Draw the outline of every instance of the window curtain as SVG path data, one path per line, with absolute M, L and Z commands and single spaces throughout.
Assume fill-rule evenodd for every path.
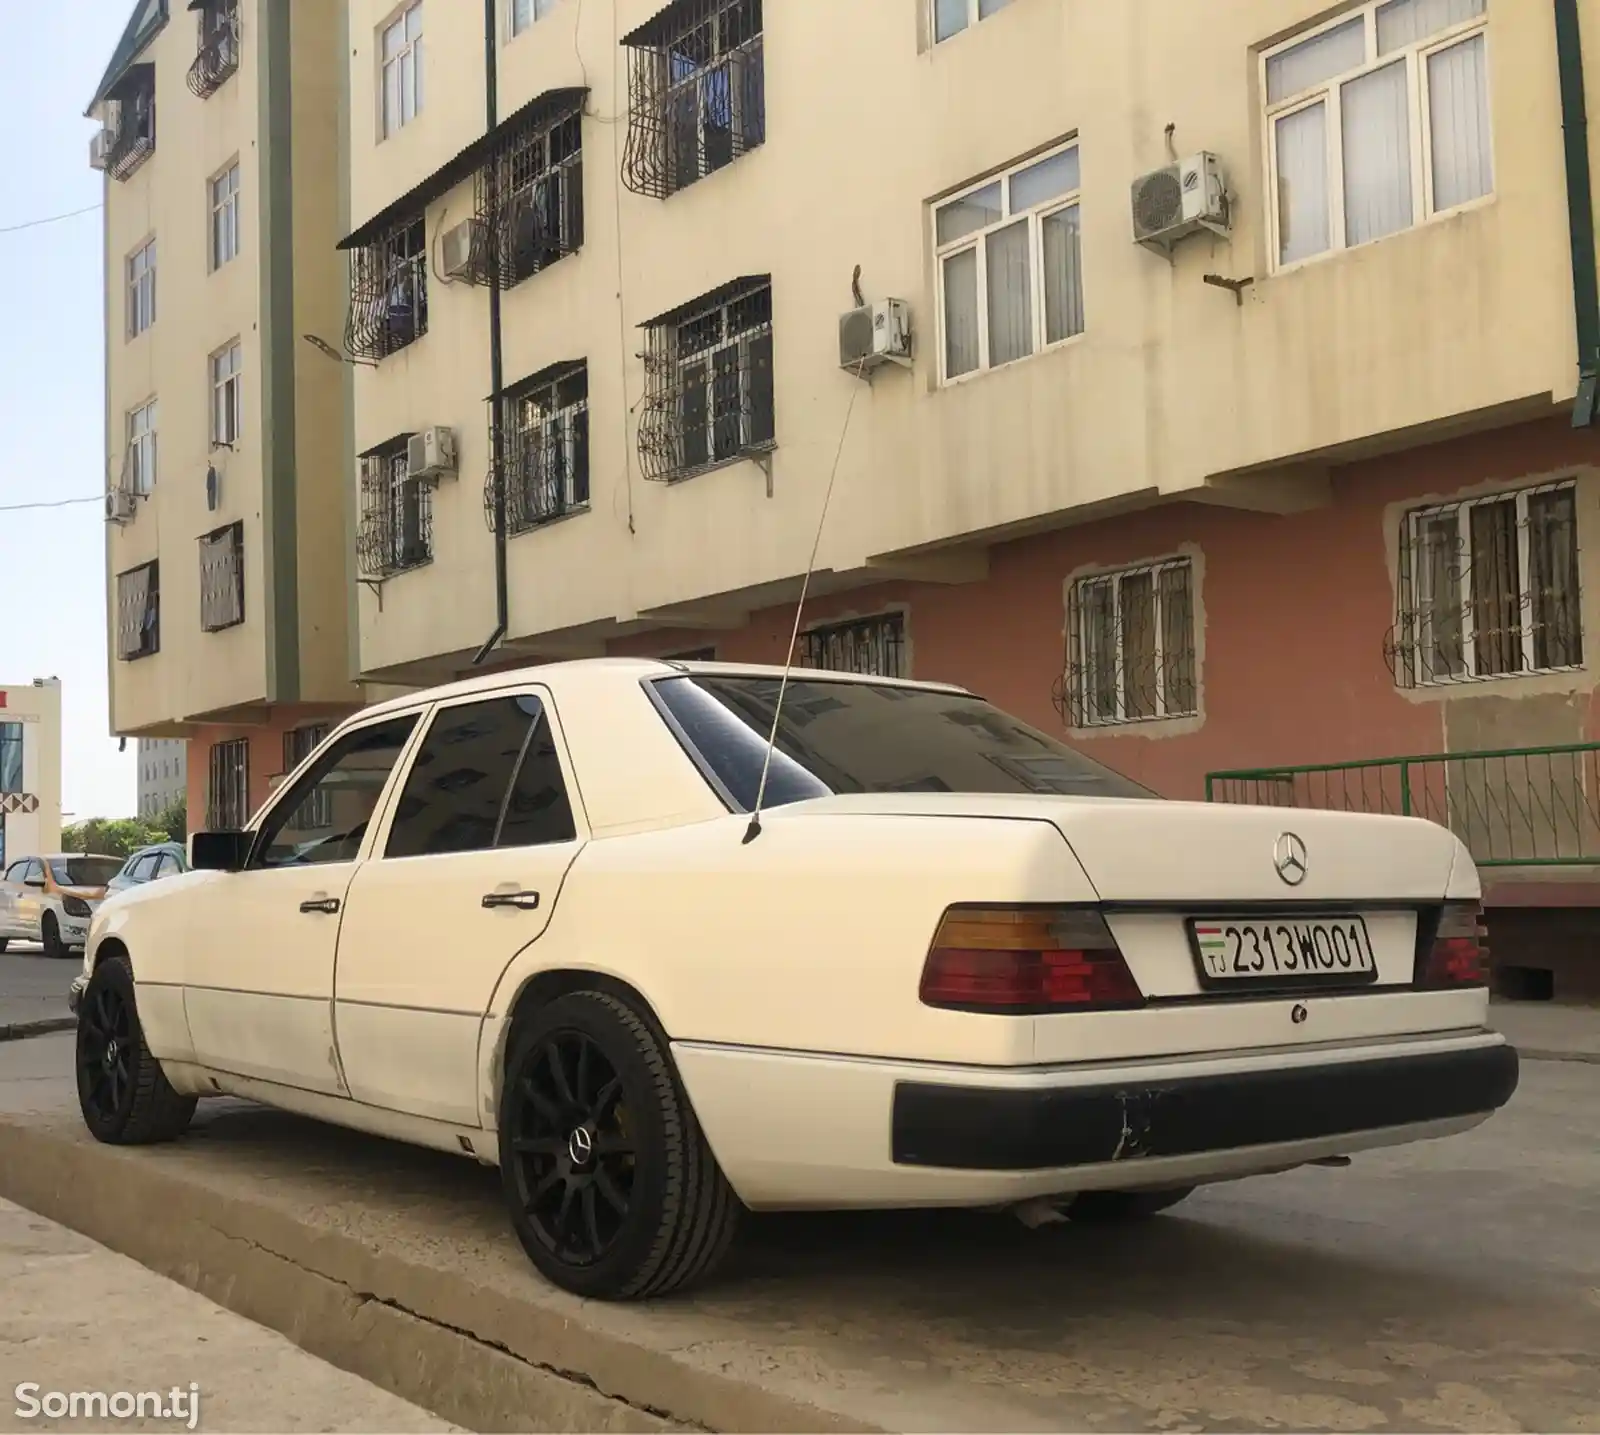
M 1123 716 L 1130 719 L 1157 715 L 1157 670 L 1154 574 L 1147 572 L 1123 577 L 1119 582 Z
M 1522 668 L 1522 621 L 1520 611 L 1521 586 L 1519 579 L 1517 513 L 1514 498 L 1472 506 L 1470 512 L 1471 580 L 1474 621 L 1475 674 L 1481 676 L 1514 672 Z
M 1529 582 L 1532 610 L 1533 663 L 1536 668 L 1575 666 L 1583 661 L 1574 491 L 1569 488 L 1531 494 L 1528 500 L 1529 532 Z
M 1414 219 L 1407 70 L 1404 62 L 1397 62 L 1344 85 L 1341 94 L 1346 236 L 1346 245 L 1355 245 L 1381 238 L 1410 226 Z
M 1082 671 L 1080 679 L 1081 721 L 1087 723 L 1112 720 L 1119 716 L 1117 706 L 1116 636 L 1114 592 L 1109 579 L 1084 585 L 1081 590 L 1082 614 Z
M 1451 26 L 1474 19 L 1483 13 L 1486 0 L 1391 0 L 1387 4 L 1380 6 L 1377 13 L 1377 35 L 1379 55 L 1386 54 L 1397 48 L 1419 42 Z
M 936 42 L 945 40 L 966 28 L 969 17 L 968 0 L 934 0 L 935 38 Z
M 1365 21 L 1359 17 L 1273 56 L 1266 62 L 1267 102 L 1273 104 L 1310 89 L 1338 75 L 1360 67 L 1366 59 Z
M 1158 576 L 1159 614 L 1162 640 L 1163 668 L 1161 679 L 1165 712 L 1169 714 L 1187 714 L 1197 711 L 1195 659 L 1195 637 L 1192 595 L 1192 576 L 1190 564 L 1185 562 L 1161 569 Z
M 1054 343 L 1083 332 L 1085 325 L 1082 281 L 1079 207 L 1075 204 L 1044 217 L 1041 222 L 1043 254 L 1046 343 Z
M 1428 57 L 1428 79 L 1432 138 L 1433 206 L 1436 211 L 1448 209 L 1488 194 L 1493 188 L 1491 127 L 1489 117 L 1485 36 L 1481 34 Z
M 946 377 L 954 377 L 977 370 L 980 360 L 978 309 L 978 250 L 973 248 L 951 256 L 944 261 L 944 305 L 946 364 Z
M 1280 263 L 1291 263 L 1326 251 L 1330 246 L 1330 215 L 1327 160 L 1327 104 L 1319 103 L 1282 117 L 1276 123 L 1276 146 Z
M 1027 356 L 1033 352 L 1033 325 L 1030 259 L 1030 222 L 1025 218 L 989 235 L 985 243 L 990 366 L 998 366 Z
M 1417 599 L 1418 680 L 1425 682 L 1461 675 L 1465 670 L 1461 590 L 1460 521 L 1455 510 L 1420 517 L 1416 522 L 1414 563 L 1416 575 Z

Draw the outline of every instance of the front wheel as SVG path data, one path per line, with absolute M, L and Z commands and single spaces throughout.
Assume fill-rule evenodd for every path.
M 43 916 L 41 926 L 41 938 L 44 955 L 48 958 L 61 958 L 67 954 L 67 950 L 61 940 L 58 922 L 53 912 L 46 912 Z
M 662 1295 L 708 1276 L 729 1250 L 743 1207 L 720 1170 L 659 1039 L 631 1007 L 608 994 L 587 990 L 564 996 L 541 1008 L 512 1034 L 500 1114 L 500 1170 L 513 1226 L 532 1263 L 553 1283 L 582 1296 L 625 1301 Z
M 131 967 L 126 956 L 108 957 L 95 968 L 80 1005 L 76 1043 L 76 1069 L 80 1108 L 86 1125 L 95 1139 L 108 1144 L 149 1144 L 172 1140 L 186 1131 L 196 1107 L 196 1097 L 177 1094 L 147 1047 L 137 1013 Z
M 1195 1188 L 1191 1186 L 1159 1190 L 1123 1191 L 1097 1190 L 1080 1193 L 1066 1208 L 1066 1214 L 1074 1221 L 1097 1224 L 1115 1224 L 1148 1219 L 1176 1205 L 1192 1194 Z

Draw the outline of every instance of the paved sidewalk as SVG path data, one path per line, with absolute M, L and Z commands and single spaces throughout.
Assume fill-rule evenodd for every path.
M 335 1431 L 452 1431 L 458 1428 L 298 1349 L 290 1341 L 40 1216 L 0 1200 L 0 1431 L 84 1430 Z M 191 1381 L 199 1386 L 197 1426 L 178 1419 L 46 1418 L 50 1392 L 189 1392 Z
M 1600 1005 L 1494 1001 L 1491 1008 L 1491 1024 L 1504 1033 L 1525 1059 L 1567 1060 L 1600 1064 Z
M 71 1020 L 66 991 L 81 968 L 81 959 L 46 959 L 38 945 L 12 941 L 0 958 L 0 1031 L 14 1026 L 29 1027 L 39 1022 Z

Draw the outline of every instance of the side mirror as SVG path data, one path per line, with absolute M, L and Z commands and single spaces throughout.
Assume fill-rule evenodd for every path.
M 193 870 L 235 872 L 242 870 L 248 858 L 253 834 L 240 831 L 195 832 L 190 838 L 190 865 Z
M 47 884 L 43 878 L 29 878 L 25 880 L 24 885 L 28 887 L 43 890 Z

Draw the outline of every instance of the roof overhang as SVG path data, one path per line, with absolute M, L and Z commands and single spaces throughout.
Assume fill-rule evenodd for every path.
M 86 118 L 97 118 L 98 109 L 131 68 L 134 62 L 170 19 L 168 0 L 138 0 L 92 99 L 84 112 Z

